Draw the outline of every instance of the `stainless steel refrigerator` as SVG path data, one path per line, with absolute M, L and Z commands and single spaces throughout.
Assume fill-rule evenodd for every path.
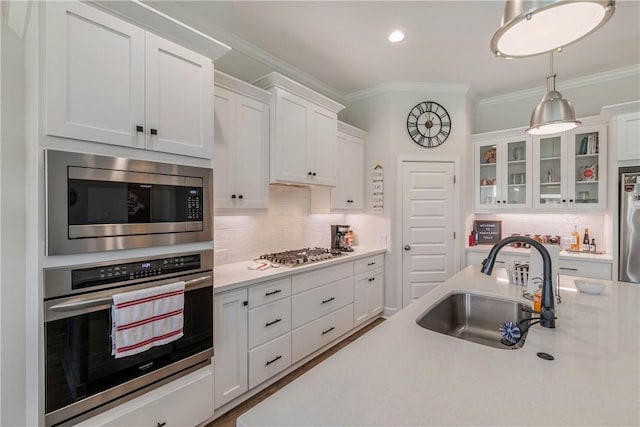
M 619 169 L 620 198 L 619 203 L 619 281 L 640 283 L 640 166 L 636 167 L 624 167 Z

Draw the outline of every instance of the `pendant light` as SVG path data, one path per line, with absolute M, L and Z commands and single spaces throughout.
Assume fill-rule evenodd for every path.
M 529 127 L 525 132 L 532 135 L 541 135 L 550 134 L 567 131 L 576 128 L 582 123 L 576 120 L 574 109 L 570 101 L 566 100 L 555 88 L 555 79 L 556 75 L 553 70 L 553 51 L 550 54 L 550 71 L 547 77 L 547 91 L 532 113 Z
M 594 32 L 606 23 L 611 17 L 615 10 L 615 0 L 600 1 L 590 0 L 507 0 L 505 6 L 501 25 L 491 40 L 491 48 L 496 56 L 511 58 L 532 56 L 560 49 Z

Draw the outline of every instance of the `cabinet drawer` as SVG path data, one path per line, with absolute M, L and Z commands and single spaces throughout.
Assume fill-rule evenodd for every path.
M 362 273 L 370 271 L 384 266 L 384 254 L 380 254 L 374 256 L 354 261 L 354 272 L 356 275 Z
M 297 294 L 292 297 L 292 323 L 294 328 L 298 327 L 314 319 L 318 318 L 347 304 L 353 302 L 353 277 L 351 276 L 337 281 L 308 291 L 303 293 Z
M 560 260 L 558 272 L 562 275 L 574 276 L 608 280 L 612 280 L 612 264 L 608 263 L 583 261 L 563 260 Z
M 291 293 L 291 277 L 270 281 L 263 284 L 256 285 L 249 288 L 248 304 L 248 308 L 251 309 L 260 305 L 288 297 Z
M 289 298 L 263 305 L 249 311 L 248 315 L 249 331 L 249 349 L 257 346 L 290 331 L 291 327 L 291 300 Z
M 291 365 L 291 332 L 283 336 L 254 349 L 249 352 L 249 389 L 253 388 Z
M 186 375 L 174 381 L 124 403 L 78 424 L 75 426 L 102 426 L 106 427 L 135 426 L 148 426 L 165 425 L 169 426 L 188 425 L 197 425 L 213 415 L 213 369 L 211 365 Z
M 339 337 L 353 328 L 353 304 L 350 304 L 319 319 L 313 321 L 297 329 L 292 332 L 292 350 L 293 364 L 304 357 Z
M 325 284 L 330 283 L 349 276 L 353 276 L 353 262 L 347 262 L 339 265 L 323 268 L 293 276 L 292 281 L 292 293 L 294 294 L 306 291 Z

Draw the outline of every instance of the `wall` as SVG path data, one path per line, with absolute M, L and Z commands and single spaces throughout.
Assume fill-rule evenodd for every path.
M 370 96 L 364 96 L 348 101 L 345 109 L 338 115 L 341 120 L 367 131 L 365 170 L 365 188 L 366 212 L 359 216 L 349 215 L 350 224 L 358 224 L 369 232 L 360 237 L 363 244 L 379 244 L 386 234 L 389 251 L 385 264 L 385 307 L 388 312 L 400 308 L 409 301 L 407 292 L 403 292 L 401 270 L 401 246 L 398 214 L 397 210 L 398 178 L 398 159 L 403 158 L 434 160 L 440 157 L 453 157 L 459 160 L 461 175 L 457 177 L 460 183 L 468 182 L 471 178 L 467 171 L 471 165 L 468 138 L 470 131 L 468 125 L 468 106 L 464 89 L 458 86 L 445 86 L 439 91 L 437 85 L 424 84 L 423 87 L 417 84 L 406 87 L 399 85 L 396 89 L 392 86 L 379 91 L 372 91 Z M 428 99 L 437 102 L 446 108 L 450 115 L 452 123 L 452 132 L 444 144 L 435 148 L 423 148 L 414 143 L 407 133 L 406 122 L 408 113 L 413 106 Z M 374 166 L 380 164 L 384 169 L 384 212 L 380 214 L 372 214 L 371 175 Z M 461 205 L 456 227 L 459 236 L 464 227 L 464 223 L 472 198 L 461 189 Z M 463 239 L 459 239 L 457 246 L 462 257 Z
M 330 224 L 345 224 L 345 214 L 311 214 L 310 207 L 311 191 L 309 187 L 278 185 L 271 185 L 269 189 L 269 205 L 267 210 L 254 213 L 242 213 L 242 215 L 226 214 L 222 211 L 217 211 L 214 217 L 214 230 L 215 252 L 214 260 L 217 265 L 251 260 L 262 254 L 309 247 L 331 247 Z M 354 232 L 359 233 L 356 226 Z
M 640 66 L 635 66 L 562 82 L 560 75 L 557 79 L 557 88 L 566 99 L 570 100 L 574 106 L 577 117 L 585 117 L 599 115 L 603 106 L 611 105 L 633 101 L 640 99 Z M 477 113 L 475 117 L 472 133 L 481 133 L 498 130 L 528 126 L 532 111 L 545 93 L 545 86 L 535 88 L 495 97 L 482 99 L 477 102 Z
M 0 111 L 0 172 L 0 226 L 2 231 L 0 235 L 0 426 L 15 426 L 26 425 L 26 401 L 25 323 L 27 313 L 25 302 L 26 295 L 25 224 L 26 203 L 25 198 L 25 52 L 23 39 L 3 20 L 1 27 L 0 46 L 0 92 L 2 93 Z

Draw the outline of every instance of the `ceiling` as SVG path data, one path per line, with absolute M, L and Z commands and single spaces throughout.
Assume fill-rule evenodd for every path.
M 423 82 L 468 85 L 478 99 L 543 86 L 549 65 L 548 55 L 510 60 L 496 58 L 489 49 L 490 39 L 500 24 L 505 1 L 184 1 L 146 0 L 147 4 L 231 46 L 233 50 L 216 61 L 216 68 L 241 79 L 250 82 L 273 70 L 278 71 L 327 95 L 342 101 L 349 95 L 390 81 Z M 618 0 L 614 16 L 604 27 L 555 56 L 554 66 L 560 88 L 563 81 L 612 70 L 640 66 L 640 0 Z M 407 36 L 403 42 L 394 45 L 386 40 L 393 29 L 402 29 Z

